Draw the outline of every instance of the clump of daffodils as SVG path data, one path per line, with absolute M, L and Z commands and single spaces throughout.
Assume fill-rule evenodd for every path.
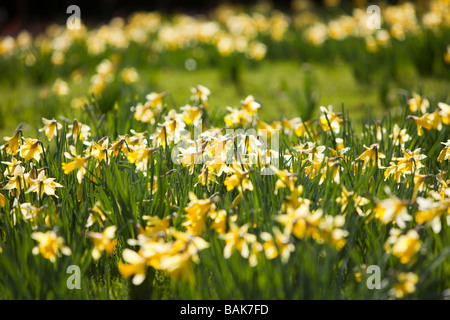
M 123 259 L 125 263 L 119 263 L 119 271 L 124 278 L 132 277 L 132 283 L 137 286 L 144 281 L 149 267 L 167 272 L 171 276 L 175 278 L 180 278 L 186 281 L 190 282 L 194 281 L 194 274 L 192 268 L 192 263 L 199 263 L 198 253 L 203 250 L 209 247 L 209 244 L 201 238 L 196 236 L 189 232 L 180 232 L 172 228 L 169 228 L 156 234 L 154 232 L 146 233 L 144 232 L 139 234 L 137 239 L 131 239 L 127 242 L 131 245 L 137 245 L 141 249 L 137 252 L 127 248 L 123 252 Z

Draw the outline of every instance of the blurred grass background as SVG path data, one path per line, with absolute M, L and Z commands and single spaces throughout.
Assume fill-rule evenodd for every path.
M 201 83 L 212 91 L 210 106 L 225 115 L 227 105 L 237 107 L 242 99 L 251 93 L 262 105 L 260 116 L 267 121 L 299 116 L 296 101 L 291 92 L 300 92 L 303 87 L 306 72 L 312 72 L 314 80 L 314 90 L 318 98 L 318 105 L 332 105 L 339 111 L 343 102 L 350 111 L 350 118 L 357 123 L 368 109 L 375 118 L 379 118 L 390 108 L 381 102 L 379 86 L 359 83 L 355 78 L 350 67 L 342 62 L 332 66 L 318 63 L 308 64 L 292 61 L 272 61 L 261 64 L 242 74 L 242 80 L 238 88 L 233 82 L 222 78 L 220 70 L 206 66 L 190 72 L 182 65 L 165 65 L 159 71 L 150 66 L 138 67 L 144 84 L 146 77 L 151 80 L 148 86 L 142 84 L 139 90 L 143 94 L 153 91 L 170 91 L 176 106 L 182 106 L 189 102 L 189 88 Z M 57 99 L 55 107 L 48 99 L 40 99 L 41 90 L 50 89 L 52 84 L 40 84 L 32 83 L 25 77 L 14 86 L 4 82 L 0 86 L 0 135 L 9 135 L 14 132 L 18 124 L 23 123 L 25 134 L 34 134 L 35 129 L 41 126 L 41 117 L 56 117 L 60 115 L 78 117 L 79 113 L 70 106 L 70 100 L 63 97 Z M 399 88 L 409 91 L 419 91 L 424 93 L 434 101 L 445 95 L 450 86 L 450 80 L 431 77 L 422 77 L 416 73 L 409 77 L 405 77 L 401 88 L 391 84 L 388 94 L 392 107 L 399 103 Z M 80 83 L 67 82 L 72 91 L 71 96 L 81 96 L 89 90 L 89 76 Z M 314 113 L 319 112 L 318 107 Z

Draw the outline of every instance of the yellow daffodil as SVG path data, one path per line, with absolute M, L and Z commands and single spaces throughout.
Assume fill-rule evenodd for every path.
M 417 125 L 417 130 L 418 136 L 422 136 L 423 134 L 423 128 L 427 130 L 436 130 L 440 131 L 442 128 L 441 118 L 438 110 L 436 110 L 436 111 L 430 114 L 431 113 L 426 113 L 421 116 L 421 117 L 414 116 L 410 116 L 408 117 L 413 119 Z
M 439 115 L 440 113 L 442 123 L 446 124 L 444 125 L 449 125 L 450 123 L 450 105 L 446 104 L 442 102 L 439 102 L 438 104 L 439 110 L 440 108 Z
M 123 252 L 123 258 L 126 263 L 119 263 L 118 266 L 119 271 L 123 278 L 127 279 L 131 276 L 133 276 L 132 283 L 137 286 L 141 284 L 145 280 L 147 271 L 147 263 L 146 259 L 137 253 L 127 248 L 125 248 Z
M 334 217 L 325 215 L 323 215 L 323 211 L 319 209 L 311 213 L 309 209 L 309 203 L 306 202 L 299 205 L 296 209 L 290 210 L 285 214 L 279 215 L 274 219 L 285 226 L 285 232 L 292 233 L 297 239 L 311 238 L 320 243 L 329 243 L 334 245 L 338 250 L 343 248 L 346 243 L 346 236 L 348 235 L 348 231 L 341 229 L 345 222 L 345 218 L 339 215 Z
M 97 167 L 101 163 L 109 163 L 109 156 L 110 156 L 112 152 L 109 148 L 109 139 L 106 137 L 101 139 L 97 142 L 92 142 L 87 150 L 85 150 L 86 155 L 91 156 L 96 158 L 97 162 Z
M 225 108 L 229 111 L 229 115 L 228 113 L 224 118 L 224 121 L 227 125 L 231 127 L 244 126 L 249 123 L 251 122 L 251 116 L 247 111 L 243 110 L 236 109 L 229 107 Z
M 29 160 L 34 159 L 39 162 L 41 153 L 44 151 L 42 147 L 41 143 L 38 139 L 26 138 L 25 137 L 25 141 L 23 144 L 20 148 L 20 155 L 24 160 L 26 162 L 31 161 Z
M 12 175 L 7 177 L 9 181 L 8 182 L 4 187 L 3 189 L 8 190 L 11 192 L 12 190 L 16 190 L 15 192 L 16 196 L 19 196 L 21 192 L 25 189 L 24 170 L 23 166 L 17 165 L 14 170 L 13 174 Z
M 27 220 L 34 221 L 37 219 L 40 209 L 34 206 L 30 203 L 23 203 L 21 204 L 20 205 L 20 210 L 22 213 L 24 219 Z
M 274 259 L 279 255 L 283 264 L 288 262 L 290 255 L 295 249 L 294 244 L 290 242 L 290 234 L 286 232 L 289 229 L 285 228 L 284 234 L 277 228 L 275 227 L 273 228 L 274 236 L 267 232 L 263 232 L 260 234 L 261 238 L 265 241 L 263 245 L 264 250 L 265 254 L 268 259 Z
M 43 128 L 39 129 L 39 132 L 45 131 L 44 132 L 47 137 L 50 142 L 56 134 L 59 129 L 60 131 L 62 127 L 63 126 L 54 119 L 50 120 L 49 120 L 45 118 L 42 118 L 42 120 L 45 126 Z
M 419 197 L 416 201 L 418 205 L 418 210 L 415 216 L 415 221 L 420 224 L 425 224 L 430 225 L 432 229 L 435 233 L 439 233 L 442 227 L 441 222 L 441 216 L 446 214 L 446 213 L 450 212 L 450 200 L 447 198 L 443 200 L 440 199 L 440 195 L 438 193 L 432 192 L 431 197 L 425 198 Z
M 129 146 L 127 146 L 126 141 L 125 139 L 121 138 L 120 137 L 117 141 L 113 142 L 109 149 L 107 150 L 113 155 L 111 156 L 117 157 L 121 151 L 125 154 L 127 155 L 130 150 Z
M 17 130 L 13 137 L 9 137 L 5 136 L 4 139 L 6 142 L 6 144 L 5 145 L 7 154 L 13 155 L 17 154 L 18 151 L 20 147 L 21 143 L 20 136 L 21 138 L 21 130 Z
M 289 173 L 287 170 L 279 170 L 276 168 L 272 168 L 278 177 L 278 179 L 275 184 L 275 189 L 274 193 L 277 194 L 279 189 L 288 187 L 287 188 L 292 192 L 294 190 L 295 186 L 295 181 L 297 180 L 297 176 L 298 175 Z
M 124 68 L 121 73 L 122 78 L 125 83 L 128 84 L 134 83 L 138 81 L 139 79 L 139 75 L 136 69 L 134 68 Z
M 432 177 L 429 175 L 427 175 L 415 174 L 414 179 L 414 185 L 413 192 L 412 201 L 415 201 L 417 196 L 418 192 L 422 192 L 424 191 L 426 187 L 425 181 L 428 177 Z
M 248 224 L 238 227 L 235 223 L 231 223 L 229 232 L 220 235 L 222 239 L 225 239 L 224 258 L 226 259 L 230 258 L 234 250 L 237 250 L 243 258 L 249 258 L 250 254 L 250 250 L 249 245 L 257 240 L 255 235 L 247 232 L 249 226 Z
M 161 110 L 163 105 L 163 99 L 167 94 L 167 92 L 158 93 L 154 92 L 151 93 L 146 95 L 147 102 L 152 109 Z
M 152 109 L 150 105 L 152 105 L 150 103 L 142 104 L 143 103 L 139 103 L 134 107 L 132 107 L 131 111 L 134 111 L 134 118 L 139 121 L 146 123 L 154 124 L 155 120 L 155 113 Z
M 211 183 L 216 183 L 217 185 L 216 178 L 216 173 L 213 171 L 211 171 L 207 168 L 209 167 L 205 167 L 201 172 L 199 176 L 198 175 L 198 180 L 194 187 L 199 183 L 207 187 L 208 190 L 210 190 L 210 187 Z
M 344 187 L 346 186 L 342 186 L 342 190 L 341 195 L 340 197 L 336 198 L 336 203 L 340 203 L 341 209 L 341 213 L 345 213 L 348 212 L 349 203 L 350 204 L 354 207 L 359 216 L 365 216 L 365 214 L 361 208 L 363 206 L 367 205 L 370 201 L 367 199 L 363 197 L 358 195 L 353 191 L 349 191 Z
M 144 146 L 138 146 L 131 149 L 131 152 L 128 152 L 127 157 L 127 158 L 130 163 L 134 163 L 136 166 L 136 170 L 139 171 L 143 172 L 145 176 L 147 172 L 149 160 L 152 154 L 158 150 L 157 148 L 147 148 Z
M 13 157 L 12 156 L 11 161 L 3 161 L 0 163 L 7 165 L 7 167 L 4 172 L 4 175 L 7 176 L 13 175 L 14 172 L 16 167 L 17 166 L 21 164 L 21 161 L 17 160 L 17 159 Z
M 247 190 L 251 191 L 253 190 L 253 186 L 252 182 L 248 179 L 249 171 L 245 171 L 238 162 L 234 162 L 233 164 L 227 167 L 227 172 L 232 174 L 225 178 L 224 184 L 227 188 L 227 192 L 228 191 L 232 190 L 237 187 L 240 192 Z
M 423 97 L 422 97 L 416 93 L 412 93 L 413 97 L 410 99 L 408 101 L 410 111 L 414 113 L 418 111 L 419 109 L 424 115 L 426 112 L 430 105 L 429 100 Z
M 64 245 L 64 239 L 57 235 L 55 231 L 47 231 L 46 233 L 40 232 L 36 232 L 32 233 L 31 237 L 38 242 L 38 246 L 34 247 L 32 251 L 33 255 L 37 255 L 40 253 L 44 258 L 49 260 L 53 263 L 55 263 L 57 257 L 61 256 L 61 254 L 68 256 L 72 253 L 70 248 Z
M 251 116 L 255 115 L 261 106 L 258 102 L 255 101 L 253 96 L 251 95 L 248 96 L 244 99 L 246 100 L 241 101 L 241 108 L 245 111 Z
M 64 172 L 64 174 L 68 175 L 71 172 L 76 169 L 77 171 L 77 179 L 79 184 L 81 184 L 84 176 L 86 173 L 86 169 L 87 163 L 91 156 L 83 157 L 79 155 L 77 155 L 75 147 L 71 145 L 72 146 L 69 146 L 70 153 L 66 152 L 64 154 L 66 158 L 73 160 L 72 162 L 68 163 L 62 163 L 62 168 Z
M 284 118 L 283 117 L 281 121 L 284 131 L 284 133 L 288 136 L 292 136 L 292 135 L 298 127 L 302 125 L 302 120 L 298 117 L 297 117 L 290 120 Z M 299 136 L 303 135 L 302 134 L 298 135 Z
M 203 154 L 202 150 L 198 150 L 196 146 L 192 146 L 185 149 L 183 148 L 179 148 L 180 153 L 178 156 L 179 159 L 181 164 L 186 167 L 189 167 L 189 174 L 193 174 L 195 164 L 202 164 Z
M 227 212 L 224 210 L 214 211 L 216 210 L 211 210 L 208 214 L 210 218 L 212 221 L 211 227 L 219 234 L 224 234 L 226 230 L 227 218 Z
M 386 224 L 393 221 L 402 229 L 406 227 L 406 222 L 412 220 L 412 217 L 408 213 L 406 208 L 407 206 L 405 202 L 393 196 L 390 198 L 388 198 L 379 202 L 375 208 L 374 211 L 375 216 L 384 224 Z
M 193 262 L 199 262 L 198 252 L 209 247 L 209 244 L 201 238 L 195 236 L 189 232 L 180 232 L 170 228 L 166 230 L 165 235 L 175 238 L 175 240 L 166 242 L 162 236 L 151 232 L 148 236 L 143 233 L 139 234 L 137 240 L 131 239 L 127 242 L 131 245 L 137 245 L 141 247 L 138 253 L 126 248 L 123 252 L 123 258 L 127 264 L 119 263 L 119 271 L 124 278 L 133 277 L 132 284 L 139 285 L 145 280 L 147 268 L 149 266 L 168 273 L 172 278 L 181 278 L 191 282 L 195 279 L 191 267 Z
M 155 234 L 159 232 L 165 232 L 168 230 L 172 216 L 168 216 L 162 219 L 156 216 L 151 216 L 145 215 L 141 218 L 147 222 L 147 224 L 145 227 L 145 232 L 148 234 Z
M 54 178 L 47 178 L 44 171 L 41 171 L 36 179 L 30 179 L 31 183 L 31 184 L 26 193 L 35 192 L 38 194 L 38 199 L 42 199 L 43 194 L 52 195 L 56 197 L 58 197 L 55 193 L 56 188 L 60 187 L 64 187 L 62 185 L 54 181 L 56 179 Z
M 342 125 L 343 121 L 340 117 L 340 115 L 342 114 L 333 112 L 333 106 L 329 105 L 328 109 L 323 106 L 320 107 L 321 112 L 323 113 L 320 117 L 320 124 L 322 128 L 322 130 L 327 131 L 332 130 L 336 133 L 340 133 L 340 126 Z
M 396 163 L 391 161 L 391 165 L 386 169 L 385 174 L 385 181 L 390 175 L 395 174 L 395 181 L 400 182 L 400 177 L 405 177 L 410 174 L 417 173 L 425 166 L 421 162 L 421 160 L 425 159 L 427 156 L 420 153 L 420 148 L 413 151 L 407 150 L 404 151 L 404 156 L 398 158 L 394 157 L 391 159 L 398 162 Z
M 314 120 L 310 120 L 305 122 L 302 121 L 299 125 L 295 127 L 294 133 L 299 137 L 308 137 L 308 132 L 312 135 L 314 134 L 313 125 L 315 123 Z
M 409 272 L 407 273 L 403 272 L 399 274 L 397 278 L 397 282 L 394 286 L 389 292 L 392 295 L 396 298 L 400 299 L 406 296 L 415 292 L 416 290 L 416 283 L 418 282 L 419 278 L 416 273 Z
M 94 205 L 94 207 L 90 209 L 89 210 L 90 213 L 85 227 L 88 228 L 94 224 L 96 221 L 102 227 L 107 218 L 105 213 L 100 202 L 98 200 Z
M 200 122 L 202 114 L 201 109 L 198 107 L 193 107 L 189 105 L 185 105 L 179 109 L 183 111 L 183 119 L 187 125 L 192 125 L 190 124 L 196 125 Z
M 363 161 L 364 165 L 365 166 L 366 166 L 370 163 L 375 164 L 375 162 L 380 169 L 381 167 L 381 159 L 385 159 L 385 155 L 380 152 L 379 151 L 379 145 L 377 144 L 373 144 L 369 147 L 368 147 L 364 145 L 365 151 L 359 156 L 355 159 L 358 160 Z
M 227 155 L 228 150 L 232 148 L 233 142 L 229 137 L 221 137 L 217 139 L 214 139 L 208 143 L 205 149 L 206 155 L 213 159 L 211 163 L 218 164 L 224 164 L 227 159 L 226 155 Z M 218 172 L 219 177 L 223 171 L 223 170 L 220 172 Z
M 405 235 L 400 235 L 400 231 L 397 229 L 391 229 L 390 236 L 386 242 L 384 247 L 387 252 L 391 253 L 399 258 L 401 263 L 406 264 L 412 261 L 413 256 L 418 252 L 420 248 L 422 243 L 417 232 L 413 229 L 408 231 Z
M 208 210 L 215 210 L 214 198 L 206 199 L 198 199 L 194 193 L 190 191 L 189 196 L 190 201 L 187 207 L 184 209 L 186 213 L 186 219 L 183 225 L 194 235 L 200 235 L 206 228 L 206 221 Z
M 116 226 L 110 226 L 105 229 L 102 233 L 95 232 L 91 232 L 87 233 L 87 237 L 94 243 L 94 248 L 92 252 L 92 258 L 96 261 L 100 258 L 103 251 L 106 251 L 108 255 L 112 255 L 117 243 L 117 239 L 114 239 L 117 228 Z
M 87 125 L 81 123 L 76 119 L 75 118 L 72 124 L 68 126 L 69 131 L 66 136 L 66 139 L 72 138 L 75 143 L 78 139 L 83 140 L 84 140 L 88 139 L 91 134 L 90 131 L 90 127 Z
M 442 149 L 437 159 L 439 163 L 449 159 L 450 157 L 450 140 L 447 140 L 447 142 L 441 142 L 445 147 Z
M 402 129 L 401 131 L 397 124 L 395 124 L 393 130 L 393 132 L 389 137 L 393 139 L 393 142 L 395 146 L 399 145 L 403 148 L 405 143 L 411 139 L 409 135 L 406 133 L 406 129 Z
M 210 90 L 207 88 L 201 85 L 197 85 L 196 87 L 191 88 L 191 92 L 192 94 L 191 98 L 195 103 L 203 105 L 207 110 L 208 106 L 208 97 L 210 94 Z
M 209 247 L 209 245 L 204 239 L 195 236 L 189 233 L 174 232 L 170 233 L 176 238 L 172 245 L 172 254 L 163 255 L 160 260 L 159 269 L 168 273 L 171 277 L 176 279 L 180 278 L 192 284 L 195 280 L 192 268 L 192 262 L 199 263 L 198 253 L 203 250 Z

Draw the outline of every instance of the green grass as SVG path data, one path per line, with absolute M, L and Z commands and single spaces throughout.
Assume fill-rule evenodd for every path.
M 387 94 L 390 105 L 383 105 L 380 96 L 380 89 L 375 85 L 360 84 L 354 77 L 351 70 L 346 64 L 337 62 L 334 66 L 319 64 L 309 65 L 294 61 L 271 61 L 243 71 L 241 83 L 237 86 L 230 80 L 223 77 L 223 73 L 217 68 L 204 66 L 194 71 L 188 71 L 182 67 L 166 65 L 156 69 L 150 66 L 139 68 L 142 81 L 128 92 L 136 92 L 142 96 L 151 91 L 168 91 L 174 104 L 180 107 L 189 103 L 188 88 L 200 84 L 207 86 L 213 94 L 211 107 L 221 114 L 225 113 L 225 106 L 237 107 L 247 95 L 252 94 L 263 106 L 260 117 L 264 120 L 277 120 L 299 116 L 298 106 L 304 104 L 303 98 L 305 75 L 305 68 L 312 69 L 313 83 L 312 89 L 318 99 L 313 112 L 314 117 L 319 114 L 318 106 L 334 105 L 335 110 L 340 110 L 343 103 L 350 112 L 350 119 L 358 123 L 368 109 L 375 118 L 380 118 L 391 106 L 398 106 L 402 98 L 397 89 L 421 92 L 434 101 L 442 100 L 447 94 L 450 82 L 444 79 L 425 77 L 415 74 L 405 77 L 403 86 L 391 85 Z M 31 134 L 35 128 L 41 126 L 40 117 L 50 118 L 60 115 L 70 118 L 79 116 L 79 112 L 71 109 L 70 98 L 60 97 L 56 105 L 47 99 L 40 99 L 41 90 L 50 90 L 53 84 L 35 85 L 24 79 L 17 85 L 13 86 L 4 84 L 0 86 L 0 135 L 10 135 L 16 128 L 18 123 L 25 123 L 24 131 Z M 80 84 L 68 80 L 71 91 L 70 97 L 85 95 L 89 85 L 89 73 Z M 126 108 L 121 103 L 120 108 Z M 11 118 L 15 121 L 7 121 Z

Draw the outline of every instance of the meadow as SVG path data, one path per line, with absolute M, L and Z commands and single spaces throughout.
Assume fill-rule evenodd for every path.
M 0 150 L 0 299 L 441 299 L 450 298 L 450 181 L 447 175 L 450 164 L 450 0 L 412 1 L 399 5 L 380 4 L 381 24 L 372 28 L 373 14 L 366 11 L 368 4 L 361 0 L 360 6 L 315 6 L 312 1 L 296 0 L 288 14 L 266 3 L 248 7 L 223 5 L 210 12 L 197 15 L 139 12 L 100 24 L 75 26 L 52 24 L 42 33 L 23 32 L 0 38 L 0 135 L 4 138 Z

